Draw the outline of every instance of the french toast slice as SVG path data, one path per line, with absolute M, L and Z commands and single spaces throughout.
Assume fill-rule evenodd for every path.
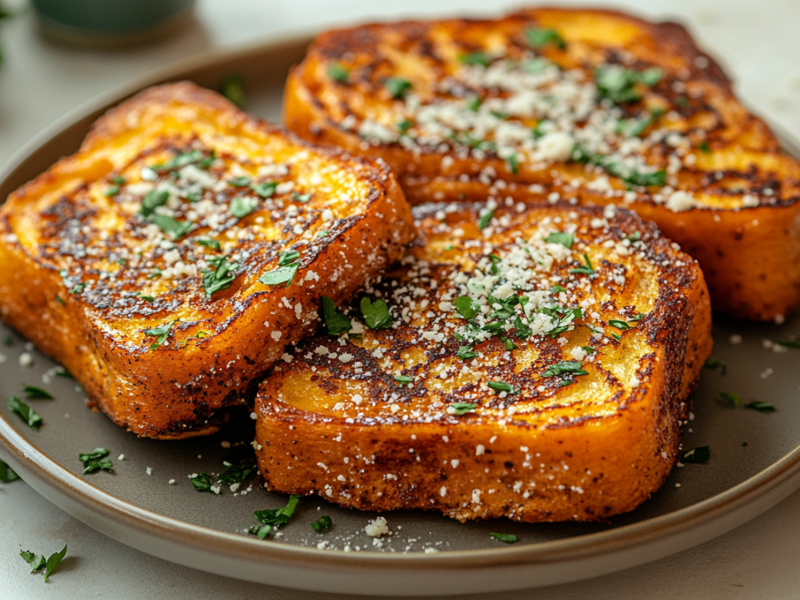
M 681 431 L 700 372 L 712 346 L 709 296 L 700 267 L 654 227 L 626 209 L 536 205 L 502 206 L 479 213 L 478 204 L 420 205 L 413 209 L 420 233 L 417 243 L 399 265 L 365 288 L 353 305 L 326 308 L 326 325 L 286 354 L 261 385 L 256 401 L 256 446 L 259 465 L 268 489 L 295 494 L 316 494 L 339 505 L 368 510 L 417 509 L 438 510 L 461 521 L 503 516 L 520 521 L 600 520 L 635 508 L 661 486 L 678 457 Z
M 89 399 L 116 423 L 141 436 L 166 439 L 210 434 L 219 428 L 228 407 L 239 405 L 251 385 L 290 345 L 315 328 L 321 296 L 346 300 L 372 275 L 399 257 L 415 234 L 409 206 L 388 167 L 382 162 L 317 147 L 280 128 L 247 115 L 217 94 L 186 82 L 150 88 L 103 115 L 95 124 L 77 153 L 59 161 L 43 174 L 15 191 L 0 209 L 0 317 L 65 366 L 86 390 Z
M 699 50 L 685 28 L 673 23 L 651 23 L 622 13 L 593 9 L 533 8 L 495 20 L 454 20 L 376 24 L 323 33 L 315 40 L 303 62 L 291 72 L 285 92 L 284 123 L 306 139 L 336 144 L 353 152 L 384 158 L 393 168 L 411 204 L 446 198 L 481 201 L 488 197 L 529 201 L 540 193 L 581 203 L 623 205 L 656 222 L 664 233 L 702 264 L 715 309 L 739 317 L 779 321 L 800 303 L 800 163 L 784 152 L 768 126 L 737 101 L 728 78 L 708 55 Z

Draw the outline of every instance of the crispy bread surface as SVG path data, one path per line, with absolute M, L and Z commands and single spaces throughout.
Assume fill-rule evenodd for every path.
M 582 203 L 625 205 L 657 223 L 662 231 L 702 264 L 715 308 L 735 316 L 761 320 L 780 319 L 800 303 L 800 164 L 781 150 L 777 139 L 761 119 L 750 114 L 734 95 L 730 83 L 718 65 L 698 48 L 682 25 L 649 22 L 614 11 L 541 8 L 522 11 L 497 20 L 456 20 L 368 25 L 321 34 L 288 79 L 283 112 L 286 125 L 303 137 L 335 144 L 354 152 L 382 157 L 392 166 L 411 204 L 452 197 L 480 201 L 488 196 L 528 201 L 542 190 L 554 198 L 576 199 Z
M 95 404 L 120 425 L 143 437 L 179 438 L 216 432 L 227 407 L 240 404 L 251 383 L 284 353 L 284 348 L 315 328 L 321 295 L 345 300 L 373 274 L 398 258 L 415 234 L 409 206 L 389 169 L 383 163 L 313 146 L 286 131 L 242 113 L 219 95 L 186 82 L 148 89 L 98 119 L 80 149 L 13 193 L 0 209 L 0 317 L 69 369 Z
M 600 520 L 635 508 L 661 486 L 678 456 L 681 427 L 702 367 L 711 350 L 710 304 L 704 278 L 696 262 L 632 212 L 614 208 L 520 205 L 480 216 L 476 204 L 440 204 L 415 207 L 421 237 L 403 262 L 361 293 L 363 299 L 346 309 L 351 327 L 329 312 L 325 325 L 351 332 L 330 337 L 324 330 L 302 342 L 276 365 L 261 387 L 256 401 L 258 459 L 268 489 L 297 494 L 315 494 L 344 506 L 373 510 L 412 508 L 438 510 L 459 520 L 505 516 L 520 521 Z M 386 302 L 391 318 L 375 307 Z

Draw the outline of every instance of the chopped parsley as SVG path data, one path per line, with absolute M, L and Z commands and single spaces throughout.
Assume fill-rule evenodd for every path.
M 38 554 L 28 551 L 21 551 L 20 555 L 32 568 L 31 573 L 37 572 L 45 569 L 44 577 L 44 581 L 48 582 L 49 578 L 55 571 L 67 554 L 67 544 L 61 551 L 53 554 L 45 560 L 43 555 Z
M 322 299 L 323 315 L 329 335 L 339 335 L 347 332 L 351 330 L 352 326 L 350 319 L 342 312 L 336 309 L 335 305 L 330 298 L 323 296 Z
M 221 251 L 221 246 L 218 240 L 210 239 L 195 239 L 195 243 L 199 245 L 204 247 L 211 248 L 217 251 Z
M 410 91 L 412 87 L 412 83 L 408 80 L 403 78 L 390 77 L 385 80 L 385 85 L 390 95 L 394 99 L 403 99 L 409 90 Z
M 194 487 L 198 492 L 209 491 L 219 496 L 219 487 L 214 485 L 214 477 L 203 471 L 189 476 L 190 481 Z
M 800 349 L 800 339 L 794 339 L 796 340 L 775 341 L 776 344 L 789 348 Z
M 574 329 L 573 320 L 583 317 L 583 309 L 580 307 L 566 308 L 558 307 L 539 307 L 538 312 L 549 316 L 553 324 L 553 328 L 545 334 L 553 339 L 560 334 Z M 523 337 L 518 334 L 517 337 Z
M 305 203 L 309 202 L 313 196 L 313 193 L 301 194 L 298 192 L 293 192 L 291 196 L 291 200 L 296 202 Z
M 532 48 L 537 49 L 550 44 L 561 50 L 566 49 L 566 43 L 559 33 L 555 29 L 549 28 L 529 28 L 524 32 L 528 43 Z
M 0 459 L 0 482 L 5 483 L 9 483 L 16 480 L 20 479 L 19 475 L 6 463 Z
M 498 533 L 492 532 L 490 536 L 498 540 L 510 544 L 518 542 L 518 536 L 511 534 Z
M 509 171 L 515 176 L 518 175 L 518 158 L 516 153 L 511 153 L 506 159 Z
M 542 377 L 546 378 L 553 377 L 562 377 L 561 385 L 565 386 L 575 382 L 574 377 L 588 374 L 588 372 L 582 368 L 581 362 L 577 361 L 562 361 L 549 367 L 542 373 Z
M 243 483 L 258 467 L 255 462 L 251 457 L 236 464 L 229 464 L 225 472 L 219 475 L 217 480 L 219 484 L 230 486 Z
M 746 409 L 750 409 L 759 411 L 764 412 L 773 412 L 776 410 L 773 403 L 757 401 L 753 401 L 745 404 L 744 407 Z
M 454 301 L 454 305 L 458 314 L 468 321 L 472 320 L 478 313 L 479 309 L 470 296 L 460 296 Z
M 44 399 L 51 400 L 54 398 L 50 393 L 43 389 L 32 385 L 27 384 L 23 384 L 23 391 L 26 399 Z
M 252 213 L 259 205 L 259 200 L 255 198 L 247 196 L 236 196 L 231 200 L 230 209 L 230 213 L 235 217 L 240 219 L 245 217 Z
M 501 337 L 501 341 L 504 345 L 506 350 L 509 351 L 516 349 L 518 349 L 518 345 L 511 340 L 505 337 Z
M 328 531 L 333 527 L 332 519 L 328 516 L 321 516 L 319 519 L 311 524 L 312 529 L 318 533 L 323 533 Z
M 246 97 L 244 87 L 244 82 L 242 76 L 237 73 L 231 73 L 224 78 L 220 86 L 220 91 L 222 95 L 238 107 L 240 108 L 244 105 Z
M 660 108 L 653 108 L 648 112 L 646 116 L 640 119 L 623 123 L 620 129 L 621 132 L 630 137 L 639 137 L 648 127 L 654 123 L 656 119 L 663 115 L 665 111 Z
M 562 286 L 557 284 L 553 286 L 549 290 L 551 294 L 557 294 L 568 291 Z
M 491 209 L 483 214 L 479 221 L 478 226 L 479 230 L 482 230 L 488 227 L 495 213 L 495 209 Z
M 413 127 L 413 123 L 406 118 L 397 124 L 399 133 L 402 137 L 404 135 Z
M 343 65 L 338 63 L 331 63 L 328 67 L 327 72 L 328 76 L 333 80 L 339 83 L 348 83 L 351 71 L 351 70 Z
M 462 360 L 470 360 L 476 358 L 477 354 L 475 352 L 471 347 L 467 346 L 463 346 L 458 349 L 457 353 L 457 357 Z
M 473 412 L 478 405 L 475 403 L 471 403 L 455 402 L 448 405 L 447 409 L 447 413 L 453 415 L 457 416 L 461 416 L 469 412 Z
M 169 192 L 165 190 L 161 190 L 154 188 L 146 193 L 142 201 L 140 209 L 140 213 L 142 217 L 147 218 L 154 214 L 155 209 L 166 204 L 169 198 Z
M 300 253 L 296 251 L 282 251 L 279 256 L 279 268 L 266 273 L 259 278 L 259 282 L 268 285 L 278 285 L 282 283 L 286 283 L 288 288 L 293 281 L 300 266 Z
M 3 340 L 3 345 L 9 347 L 14 345 L 14 339 L 10 336 L 6 336 Z
M 484 67 L 489 67 L 492 61 L 492 57 L 488 53 L 480 51 L 460 54 L 458 58 L 461 63 L 467 65 L 476 65 Z
M 269 198 L 275 193 L 277 186 L 277 182 L 266 182 L 259 184 L 252 184 L 250 187 L 256 194 L 263 198 Z
M 371 302 L 368 298 L 364 297 L 361 301 L 360 306 L 362 314 L 368 327 L 373 330 L 384 329 L 391 327 L 394 323 L 391 314 L 385 301 L 381 299 Z
M 726 375 L 727 370 L 727 366 L 726 361 L 721 359 L 717 359 L 709 358 L 704 362 L 704 367 L 711 370 L 715 370 L 719 371 L 722 376 Z
M 546 242 L 561 245 L 568 249 L 571 249 L 574 243 L 574 236 L 572 233 L 560 232 L 552 232 L 543 240 Z M 562 287 L 562 291 L 565 291 Z
M 733 407 L 737 407 L 741 405 L 741 395 L 736 393 L 726 392 L 720 392 L 717 397 L 717 401 L 723 404 L 725 404 Z
M 88 453 L 83 453 L 79 454 L 79 459 L 83 465 L 83 474 L 85 475 L 94 473 L 101 470 L 109 472 L 113 472 L 113 466 L 110 460 L 107 459 L 110 452 L 108 449 L 102 448 L 96 448 Z
M 42 417 L 32 408 L 22 401 L 19 397 L 13 395 L 8 398 L 7 404 L 10 411 L 18 415 L 33 430 L 38 431 L 43 422 Z
M 483 101 L 481 97 L 476 96 L 467 101 L 467 107 L 470 111 L 474 112 L 478 111 Z
M 574 274 L 585 274 L 590 275 L 596 272 L 587 254 L 584 252 L 583 256 L 586 266 L 583 266 L 569 269 L 569 273 Z
M 170 235 L 173 240 L 177 240 L 191 231 L 196 225 L 190 221 L 180 221 L 168 216 L 155 213 L 150 216 L 150 220 L 162 231 Z
M 230 288 L 237 275 L 236 272 L 239 267 L 239 263 L 229 263 L 227 256 L 214 256 L 209 258 L 207 262 L 214 269 L 205 269 L 201 271 L 203 287 L 207 296 L 211 296 L 215 293 Z
M 710 446 L 703 446 L 681 452 L 680 461 L 683 463 L 702 463 L 708 461 L 710 457 Z
M 497 392 L 505 392 L 511 394 L 515 394 L 519 392 L 519 390 L 511 385 L 507 383 L 501 381 L 497 381 L 489 380 L 486 385 L 491 389 Z
M 641 238 L 641 232 L 637 231 L 627 236 L 625 239 L 632 243 L 640 240 Z
M 626 331 L 631 329 L 631 326 L 625 321 L 615 319 L 611 319 L 608 321 L 608 325 L 617 329 L 621 331 Z
M 144 335 L 156 337 L 156 340 L 150 345 L 150 350 L 154 350 L 159 347 L 165 342 L 177 320 L 172 321 L 159 327 L 150 329 L 143 331 Z
M 112 185 L 107 187 L 103 195 L 107 197 L 113 197 L 119 194 L 120 190 L 119 186 L 115 185 Z
M 394 377 L 395 381 L 400 385 L 407 385 L 413 383 L 414 379 L 414 377 L 410 376 L 399 375 Z
M 705 140 L 698 145 L 698 147 L 702 152 L 706 154 L 710 154 L 711 153 L 711 149 L 709 145 Z
M 619 178 L 624 182 L 632 186 L 664 186 L 666 182 L 666 171 L 662 169 L 651 173 L 633 171 L 628 167 L 615 161 L 609 157 L 599 154 L 590 154 L 577 144 L 573 151 L 572 158 L 577 162 L 599 166 L 605 170 L 611 175 Z
M 152 303 L 155 301 L 155 298 L 151 296 L 143 294 L 141 292 L 137 294 L 139 298 L 147 302 Z
M 604 67 L 600 67 L 595 70 L 595 75 L 598 95 L 602 98 L 606 98 L 617 104 L 621 104 L 640 100 L 642 96 L 637 87 L 637 83 L 650 87 L 656 85 L 663 76 L 663 71 L 659 68 L 655 67 L 640 71 L 626 69 L 618 65 L 610 65 Z
M 235 187 L 246 187 L 250 186 L 251 182 L 251 178 L 246 176 L 239 176 L 229 180 L 228 179 L 228 184 Z
M 288 523 L 293 515 L 300 498 L 298 495 L 291 495 L 286 506 L 278 509 L 268 509 L 257 511 L 253 513 L 256 518 L 263 526 L 254 526 L 250 528 L 250 533 L 258 536 L 259 539 L 264 539 L 271 531 L 273 527 Z

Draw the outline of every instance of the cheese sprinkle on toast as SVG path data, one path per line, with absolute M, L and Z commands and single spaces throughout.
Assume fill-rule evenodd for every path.
M 278 363 L 260 388 L 256 403 L 258 461 L 268 489 L 293 494 L 316 494 L 339 505 L 367 510 L 418 509 L 437 510 L 459 520 L 505 516 L 520 521 L 600 520 L 635 508 L 660 487 L 677 459 L 682 425 L 703 364 L 711 350 L 709 297 L 697 263 L 628 209 L 529 205 L 496 206 L 491 202 L 480 210 L 477 204 L 421 205 L 414 209 L 420 234 L 408 257 L 362 291 L 354 303 L 340 306 L 325 299 L 325 323 L 316 335 L 301 342 Z
M 220 428 L 227 407 L 238 405 L 259 376 L 284 353 L 284 348 L 315 328 L 321 296 L 347 300 L 371 276 L 399 257 L 415 234 L 410 209 L 393 175 L 381 161 L 350 157 L 339 151 L 315 147 L 280 128 L 244 114 L 221 96 L 186 82 L 148 89 L 99 118 L 77 153 L 62 160 L 12 194 L 0 209 L 0 317 L 65 366 L 87 392 L 89 399 L 118 424 L 139 435 L 156 438 L 178 438 L 208 434 Z
M 735 97 L 730 82 L 718 65 L 698 48 L 682 25 L 650 22 L 612 11 L 543 8 L 526 10 L 495 20 L 456 20 L 378 24 L 322 33 L 287 82 L 284 107 L 285 125 L 305 138 L 335 144 L 361 154 L 382 157 L 392 166 L 411 204 L 453 198 L 484 202 L 487 197 L 532 201 L 541 195 L 588 204 L 621 204 L 656 222 L 664 233 L 700 262 L 707 279 L 715 309 L 749 319 L 780 320 L 800 303 L 800 163 L 782 151 L 776 138 L 761 119 L 749 113 Z

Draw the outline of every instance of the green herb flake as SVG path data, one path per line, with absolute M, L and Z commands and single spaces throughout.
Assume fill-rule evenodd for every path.
M 200 472 L 189 476 L 189 480 L 197 491 L 200 492 L 209 491 L 219 496 L 219 487 L 214 486 L 214 477 L 206 472 L 202 471 Z
M 414 379 L 414 377 L 410 376 L 399 375 L 394 377 L 395 381 L 401 386 L 406 385 L 413 383 Z
M 257 466 L 255 460 L 249 459 L 236 464 L 232 464 L 218 477 L 217 482 L 222 485 L 230 486 L 243 483 L 247 478 L 257 470 Z
M 169 192 L 165 190 L 161 190 L 154 188 L 146 193 L 142 201 L 140 209 L 140 213 L 142 217 L 147 218 L 154 214 L 155 209 L 166 204 L 169 198 Z
M 462 416 L 467 413 L 472 412 L 479 406 L 475 403 L 471 403 L 455 402 L 448 405 L 447 409 L 447 413 L 453 415 L 458 416 Z
M 136 295 L 141 299 L 149 303 L 153 303 L 155 300 L 155 298 L 151 296 L 143 294 L 141 292 Z
M 495 209 L 491 209 L 483 214 L 480 219 L 478 225 L 479 230 L 482 230 L 488 227 L 495 213 Z
M 59 552 L 52 555 L 47 559 L 44 577 L 44 581 L 48 582 L 50 575 L 55 571 L 66 555 L 67 551 L 67 545 L 65 545 L 63 549 Z
M 210 297 L 217 292 L 230 288 L 237 275 L 237 271 L 239 267 L 239 263 L 229 263 L 227 256 L 213 256 L 207 260 L 212 269 L 207 269 L 201 270 L 202 280 L 205 293 Z
M 265 182 L 258 184 L 252 184 L 250 187 L 257 195 L 265 199 L 271 197 L 275 192 L 278 184 L 275 182 Z
M 0 482 L 5 483 L 10 483 L 16 480 L 20 479 L 19 475 L 6 463 L 0 459 Z
M 154 350 L 159 347 L 165 342 L 177 320 L 172 321 L 159 327 L 150 329 L 143 331 L 144 335 L 156 337 L 156 340 L 150 345 L 150 350 Z
M 794 340 L 775 341 L 774 343 L 784 347 L 795 349 L 800 349 L 800 339 L 796 339 Z
M 111 182 L 116 185 L 124 185 L 126 182 L 125 178 L 119 175 L 118 175 L 111 178 Z
M 13 395 L 8 398 L 7 404 L 9 409 L 16 414 L 33 430 L 38 431 L 43 423 L 42 417 L 32 408 L 22 401 L 19 397 Z
M 507 383 L 501 381 L 497 381 L 489 380 L 486 385 L 491 389 L 497 392 L 505 392 L 511 394 L 515 394 L 520 391 L 511 385 Z
M 328 516 L 321 516 L 318 520 L 312 523 L 311 526 L 314 531 L 318 533 L 323 533 L 328 531 L 332 528 L 333 524 L 332 519 Z
M 238 107 L 242 108 L 246 100 L 246 96 L 243 79 L 241 75 L 237 73 L 231 73 L 224 78 L 220 86 L 220 91 L 222 95 Z
M 529 28 L 524 32 L 528 43 L 534 50 L 550 44 L 561 50 L 566 49 L 566 43 L 559 33 L 555 29 L 549 28 Z
M 454 305 L 458 314 L 468 321 L 472 320 L 478 313 L 478 308 L 470 297 L 466 296 L 460 296 L 454 301 Z
M 656 85 L 663 77 L 663 72 L 660 68 L 654 67 L 640 72 L 624 68 L 618 65 L 611 65 L 597 68 L 595 74 L 598 95 L 602 98 L 606 98 L 617 104 L 621 104 L 641 100 L 641 94 L 636 88 L 637 84 L 642 84 L 649 87 Z
M 580 361 L 562 361 L 548 367 L 542 374 L 544 378 L 567 375 L 573 375 L 575 376 L 586 375 L 589 373 L 583 369 Z
M 710 154 L 711 153 L 711 149 L 709 145 L 705 140 L 698 145 L 698 147 L 702 152 L 706 154 Z
M 574 274 L 585 274 L 590 275 L 596 272 L 587 254 L 584 252 L 583 257 L 585 261 L 585 266 L 569 269 L 569 273 Z
M 489 67 L 492 61 L 492 57 L 488 53 L 480 51 L 460 54 L 458 58 L 462 64 L 476 66 Z
M 543 240 L 548 243 L 559 244 L 563 246 L 568 249 L 571 249 L 574 243 L 574 236 L 572 233 L 560 232 L 552 232 Z M 562 291 L 566 291 L 562 287 Z
M 212 239 L 205 239 L 199 238 L 195 239 L 195 243 L 201 246 L 213 249 L 217 251 L 221 251 L 221 246 L 219 241 Z
M 412 90 L 412 84 L 409 80 L 402 78 L 390 77 L 385 80 L 385 85 L 390 95 L 393 99 L 400 99 L 404 98 L 408 91 Z
M 58 302 L 63 306 L 65 306 L 65 301 L 58 295 L 55 296 L 55 297 Z
M 23 391 L 26 399 L 44 399 L 51 400 L 54 398 L 50 393 L 43 389 L 36 386 L 31 385 L 27 384 L 23 384 Z
M 516 153 L 512 153 L 507 157 L 506 162 L 508 166 L 508 170 L 515 176 L 518 175 L 518 168 L 519 164 L 518 161 L 518 157 Z
M 299 261 L 286 266 L 277 268 L 262 275 L 258 281 L 263 284 L 268 285 L 278 285 L 286 283 L 286 288 L 290 286 L 294 280 L 300 265 Z
M 757 401 L 747 403 L 743 405 L 745 409 L 750 409 L 759 411 L 764 412 L 773 412 L 776 410 L 773 403 Z
M 511 534 L 498 533 L 492 532 L 490 536 L 498 540 L 508 544 L 516 543 L 518 540 L 518 536 Z
M 257 198 L 246 196 L 236 196 L 231 200 L 230 209 L 230 214 L 239 219 L 242 219 L 250 214 L 257 208 L 260 203 Z
M 301 194 L 298 192 L 293 192 L 291 196 L 291 201 L 299 202 L 304 204 L 310 201 L 313 196 L 313 193 Z
M 3 345 L 9 347 L 14 345 L 14 339 L 10 336 L 6 336 L 3 340 Z
M 232 179 L 228 180 L 228 184 L 234 187 L 249 187 L 251 183 L 251 178 L 246 176 L 239 176 Z
M 360 308 L 366 324 L 371 330 L 386 329 L 393 325 L 393 319 L 387 305 L 384 300 L 379 299 L 372 303 L 369 298 L 363 297 L 360 303 Z
M 253 512 L 256 519 L 264 525 L 277 526 L 288 523 L 292 517 L 296 509 L 298 503 L 301 497 L 298 495 L 291 495 L 286 506 L 278 509 L 267 509 Z
M 339 63 L 332 63 L 328 66 L 327 71 L 328 76 L 334 81 L 340 83 L 348 83 L 351 71 L 350 69 Z
M 114 471 L 112 463 L 107 458 L 110 452 L 108 449 L 102 448 L 96 448 L 88 453 L 83 453 L 79 454 L 79 459 L 83 465 L 83 474 L 86 475 L 101 471 L 113 472 Z
M 103 194 L 104 196 L 109 197 L 113 197 L 119 194 L 120 190 L 119 186 L 113 185 L 107 187 Z
M 726 375 L 727 369 L 727 365 L 725 360 L 719 359 L 709 358 L 704 362 L 704 367 L 711 370 L 715 370 L 719 371 L 722 376 Z
M 563 286 L 559 285 L 554 285 L 549 290 L 551 294 L 557 294 L 568 291 Z
M 736 393 L 728 392 L 724 392 L 719 393 L 717 397 L 717 401 L 728 406 L 737 407 L 741 405 L 741 395 Z
M 471 347 L 467 346 L 463 346 L 458 349 L 457 353 L 457 357 L 462 360 L 470 360 L 476 358 L 477 354 L 475 352 Z
M 467 101 L 467 105 L 468 110 L 474 112 L 478 111 L 483 101 L 481 97 L 476 96 Z
M 690 463 L 703 463 L 709 460 L 710 456 L 710 446 L 703 446 L 681 452 L 680 462 L 687 464 Z
M 503 343 L 506 350 L 509 351 L 513 350 L 518 349 L 518 345 L 511 340 L 505 337 L 501 337 L 501 342 Z
M 20 554 L 23 560 L 31 566 L 31 574 L 45 569 L 44 577 L 44 581 L 48 582 L 49 578 L 57 568 L 67 554 L 67 545 L 61 551 L 56 553 L 45 559 L 43 555 L 34 553 L 30 551 L 21 551 Z
M 59 370 L 56 370 L 54 374 L 59 377 L 60 377 L 73 380 L 75 379 L 73 375 L 63 367 L 59 367 Z
M 611 319 L 608 321 L 608 325 L 617 329 L 621 331 L 626 331 L 631 329 L 631 326 L 625 321 L 615 319 Z
M 174 242 L 185 235 L 195 228 L 195 224 L 190 221 L 179 221 L 171 217 L 155 213 L 150 216 L 150 220 L 162 231 L 167 234 L 170 235 Z
M 349 332 L 352 328 L 352 324 L 349 318 L 342 312 L 336 309 L 335 305 L 330 298 L 323 296 L 322 299 L 323 315 L 328 334 L 333 336 Z

